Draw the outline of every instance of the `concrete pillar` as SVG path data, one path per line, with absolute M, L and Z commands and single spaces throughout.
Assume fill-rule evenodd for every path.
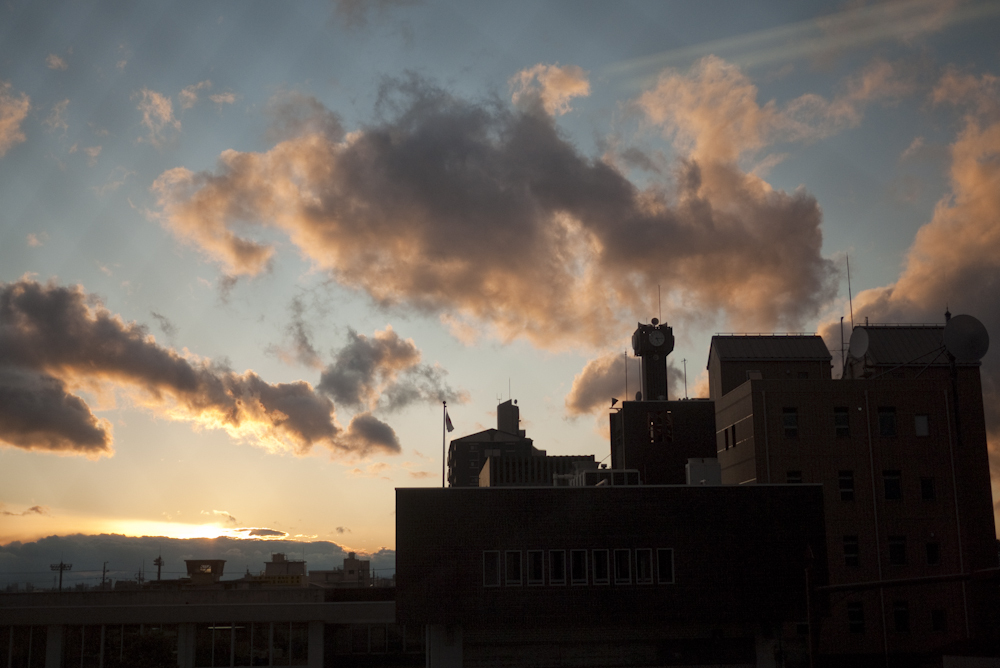
M 323 668 L 324 663 L 324 623 L 321 621 L 310 621 L 308 629 L 308 664 L 309 668 Z
M 177 654 L 178 668 L 194 668 L 195 664 L 196 648 L 196 626 L 192 623 L 183 623 L 178 625 L 177 648 Z
M 64 632 L 64 625 L 48 625 L 46 631 L 45 668 L 62 668 L 62 656 Z
M 463 664 L 462 631 L 461 626 L 426 625 L 426 668 L 461 668 Z

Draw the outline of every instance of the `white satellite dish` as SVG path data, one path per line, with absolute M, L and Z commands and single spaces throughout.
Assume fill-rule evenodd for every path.
M 858 327 L 853 330 L 850 340 L 849 347 L 849 354 L 856 359 L 863 359 L 869 347 L 869 336 L 866 330 L 862 327 Z
M 950 318 L 945 327 L 943 337 L 946 350 L 960 362 L 977 362 L 985 355 L 989 348 L 989 335 L 984 325 L 977 319 L 970 315 L 958 315 Z

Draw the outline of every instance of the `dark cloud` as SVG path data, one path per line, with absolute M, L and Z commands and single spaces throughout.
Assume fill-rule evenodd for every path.
M 318 368 L 322 366 L 319 354 L 312 343 L 311 334 L 311 329 L 305 318 L 306 309 L 301 297 L 297 296 L 292 299 L 289 308 L 291 317 L 289 323 L 286 327 L 286 334 L 290 342 L 290 346 L 271 346 L 267 351 L 274 354 L 286 362 L 294 362 L 310 368 Z
M 222 365 L 180 354 L 157 344 L 143 325 L 123 321 L 78 287 L 63 287 L 24 279 L 0 287 L 0 395 L 6 399 L 0 406 L 0 441 L 21 448 L 100 455 L 110 454 L 111 436 L 109 423 L 96 419 L 82 399 L 67 392 L 67 387 L 111 387 L 127 393 L 132 401 L 170 418 L 189 421 L 205 427 L 225 429 L 231 435 L 274 449 L 289 449 L 302 455 L 318 443 L 338 453 L 359 454 L 377 450 L 399 452 L 392 429 L 369 416 L 354 419 L 345 431 L 336 422 L 333 403 L 303 381 L 270 385 L 249 369 L 240 375 Z
M 349 533 L 352 531 L 348 528 L 344 527 L 336 527 L 335 530 L 337 534 L 344 534 L 345 532 Z
M 251 528 L 249 529 L 242 529 L 239 531 L 246 531 L 248 536 L 257 537 L 285 537 L 289 535 L 287 533 L 279 530 L 264 528 Z
M 268 128 L 268 139 L 276 142 L 304 135 L 318 134 L 333 140 L 339 140 L 344 133 L 340 118 L 314 97 L 293 91 L 278 94 L 269 101 L 265 111 L 271 122 Z
M 186 575 L 184 559 L 226 559 L 224 579 L 240 578 L 248 568 L 251 573 L 260 573 L 274 552 L 283 552 L 301 559 L 303 554 L 309 570 L 323 570 L 341 567 L 348 551 L 357 551 L 360 558 L 369 559 L 380 575 L 391 575 L 395 567 L 395 551 L 383 548 L 370 554 L 328 541 L 304 542 L 274 538 L 271 534 L 257 538 L 243 539 L 223 537 L 212 539 L 179 539 L 163 537 L 130 537 L 112 534 L 90 535 L 75 534 L 64 536 L 52 536 L 32 542 L 13 542 L 0 547 L 0 588 L 10 584 L 31 582 L 37 586 L 51 587 L 53 582 L 49 564 L 64 561 L 73 564 L 73 570 L 64 573 L 64 587 L 80 583 L 95 585 L 100 582 L 103 563 L 108 562 L 108 575 L 112 580 L 134 579 L 145 563 L 146 579 L 155 578 L 157 572 L 151 561 L 161 554 L 165 563 L 162 578 L 177 578 Z M 262 531 L 277 531 L 272 529 L 258 529 Z
M 316 389 L 329 395 L 338 405 L 373 409 L 377 407 L 392 411 L 417 402 L 464 401 L 464 394 L 451 389 L 445 381 L 446 371 L 440 367 L 420 363 L 421 353 L 411 339 L 402 339 L 390 326 L 382 331 L 376 331 L 370 339 L 350 328 L 347 335 L 348 343 L 336 353 L 334 362 L 325 368 Z
M 167 317 L 155 312 L 151 312 L 151 316 L 157 321 L 161 330 L 168 339 L 168 340 L 173 341 L 177 333 L 177 328 Z
M 4 510 L 0 510 L 0 515 L 9 516 L 19 516 L 42 515 L 47 515 L 48 511 L 45 507 L 36 505 L 29 508 L 19 513 Z
M 605 411 L 610 407 L 612 397 L 620 401 L 633 399 L 641 387 L 640 370 L 640 359 L 629 354 L 628 359 L 628 397 L 626 393 L 625 360 L 625 353 L 616 352 L 607 354 L 587 362 L 582 371 L 575 376 L 572 387 L 565 400 L 566 411 L 569 415 L 575 416 Z M 679 388 L 682 375 L 674 366 L 669 357 L 667 378 L 669 396 L 674 399 L 680 398 Z
M 781 192 L 737 167 L 732 151 L 690 157 L 677 165 L 674 179 L 641 190 L 611 165 L 582 156 L 538 105 L 513 107 L 498 101 L 475 102 L 458 98 L 423 80 L 412 78 L 385 86 L 376 109 L 378 121 L 343 137 L 312 132 L 286 140 L 264 153 L 225 152 L 215 173 L 173 169 L 159 176 L 154 185 L 167 227 L 226 265 L 234 275 L 264 272 L 274 247 L 242 235 L 254 225 L 279 227 L 315 263 L 344 285 L 365 290 L 377 303 L 433 312 L 507 339 L 523 336 L 544 347 L 603 345 L 620 336 L 634 312 L 648 312 L 655 302 L 656 284 L 667 286 L 665 308 L 698 303 L 700 315 L 722 313 L 739 329 L 796 329 L 835 293 L 835 271 L 821 255 L 820 208 L 807 192 Z

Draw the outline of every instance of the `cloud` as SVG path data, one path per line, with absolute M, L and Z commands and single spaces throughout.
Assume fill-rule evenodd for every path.
M 246 531 L 247 535 L 253 537 L 287 537 L 288 535 L 286 532 L 278 530 L 266 528 L 250 528 L 248 529 L 239 529 L 239 531 Z
M 436 476 L 436 474 L 430 472 L 422 471 L 411 471 L 407 473 L 411 477 L 417 479 L 428 479 Z
M 185 87 L 178 95 L 181 109 L 184 110 L 191 108 L 196 104 L 199 91 L 203 90 L 207 90 L 211 88 L 212 84 L 210 80 L 205 80 L 195 84 Z
M 172 340 L 176 335 L 178 331 L 177 327 L 166 317 L 156 312 L 151 312 L 150 314 L 157 322 L 161 330 L 167 338 Z
M 27 244 L 31 247 L 41 247 L 48 238 L 48 234 L 43 232 L 39 234 L 29 233 L 26 237 Z
M 961 129 L 950 147 L 950 192 L 938 201 L 931 220 L 921 228 L 908 252 L 904 268 L 897 282 L 887 286 L 868 290 L 854 296 L 854 311 L 857 318 L 867 317 L 874 322 L 941 322 L 947 305 L 953 313 L 968 313 L 980 319 L 994 337 L 1000 330 L 1000 206 L 1000 93 L 995 76 L 986 75 L 976 78 L 949 72 L 942 77 L 933 95 L 934 102 L 962 105 L 966 112 Z M 981 371 L 994 481 L 1000 480 L 1000 358 L 995 345 L 982 361 Z M 829 343 L 839 341 L 839 324 L 827 322 L 822 333 Z
M 96 418 L 83 400 L 69 392 L 72 388 L 111 390 L 125 394 L 132 402 L 168 419 L 189 422 L 199 428 L 222 429 L 236 439 L 253 443 L 273 451 L 286 450 L 305 455 L 315 445 L 322 445 L 339 455 L 364 456 L 372 452 L 399 452 L 399 445 L 392 428 L 368 414 L 355 415 L 345 430 L 337 424 L 333 403 L 304 382 L 269 384 L 251 370 L 239 374 L 222 365 L 159 346 L 143 325 L 123 321 L 78 287 L 62 287 L 25 279 L 0 286 L 0 388 L 4 400 L 0 404 L 0 441 L 19 448 L 99 456 L 111 453 L 111 424 Z
M 339 526 L 335 528 L 335 530 L 337 534 L 349 533 L 352 531 L 348 528 L 340 526 Z
M 137 108 L 143 115 L 141 123 L 148 131 L 147 137 L 138 139 L 141 141 L 146 141 L 155 147 L 160 147 L 174 134 L 181 131 L 181 122 L 174 117 L 171 98 L 149 89 L 144 88 L 132 96 L 140 98 Z
M 523 103 L 527 104 L 540 103 L 549 115 L 561 115 L 570 111 L 569 101 L 574 97 L 585 97 L 590 95 L 590 86 L 586 72 L 577 66 L 566 66 L 538 64 L 520 72 L 510 79 L 509 84 L 512 91 L 512 99 L 515 104 Z
M 68 64 L 65 59 L 55 54 L 49 54 L 46 59 L 46 64 L 49 69 L 64 71 L 68 69 Z
M 4 510 L 0 510 L 0 515 L 9 516 L 19 516 L 42 515 L 47 515 L 48 513 L 47 509 L 42 506 L 36 505 L 18 513 Z
M 99 146 L 87 147 L 83 149 L 84 153 L 88 156 L 88 166 L 92 166 L 96 165 L 97 158 L 100 154 L 102 150 L 102 146 L 98 145 Z
M 917 136 L 911 143 L 901 154 L 899 160 L 904 161 L 910 159 L 924 148 L 925 142 L 924 138 L 921 136 Z
M 568 414 L 572 416 L 588 414 L 607 409 L 613 396 L 621 401 L 634 399 L 634 393 L 640 389 L 640 359 L 628 356 L 628 371 L 630 396 L 626 396 L 625 379 L 625 355 L 620 352 L 612 352 L 587 362 L 582 371 L 576 375 L 571 388 L 565 399 L 565 406 Z
M 52 110 L 43 122 L 47 126 L 52 130 L 62 129 L 64 132 L 68 130 L 68 124 L 65 118 L 65 114 L 69 103 L 69 99 L 65 99 L 60 102 L 54 104 Z
M 286 334 L 291 341 L 290 348 L 282 346 L 272 346 L 268 351 L 274 353 L 286 363 L 297 363 L 310 368 L 321 368 L 322 364 L 319 354 L 313 345 L 311 339 L 311 330 L 305 319 L 305 307 L 300 296 L 295 296 L 290 303 L 291 321 L 286 327 Z
M 396 410 L 416 402 L 436 403 L 442 401 L 462 402 L 466 397 L 448 386 L 444 379 L 446 371 L 440 367 L 420 363 L 421 354 L 412 339 L 403 340 L 389 325 L 385 330 L 376 331 L 370 339 L 349 328 L 347 336 L 348 343 L 336 353 L 334 362 L 324 369 L 317 389 L 333 398 L 338 404 L 358 408 Z
M 344 131 L 339 116 L 326 108 L 316 97 L 294 91 L 289 91 L 273 96 L 265 107 L 265 112 L 270 121 L 267 134 L 271 141 L 280 141 L 315 134 L 332 141 L 338 141 L 343 137 Z
M 209 96 L 209 99 L 217 105 L 229 104 L 233 104 L 236 102 L 237 98 L 236 94 L 232 92 L 222 92 L 224 93 L 213 94 Z
M 26 138 L 21 129 L 21 124 L 26 117 L 31 107 L 29 96 L 24 93 L 17 95 L 11 92 L 11 85 L 6 82 L 0 81 L 0 157 L 4 156 L 7 151 L 13 146 L 26 140 Z
M 364 290 L 377 304 L 439 314 L 448 322 L 469 323 L 503 340 L 523 337 L 542 347 L 604 346 L 626 332 L 633 313 L 654 309 L 657 284 L 672 286 L 664 296 L 665 308 L 696 311 L 699 319 L 723 314 L 734 329 L 798 329 L 835 293 L 835 268 L 822 257 L 821 211 L 814 198 L 803 191 L 784 193 L 720 157 L 701 150 L 676 162 L 671 181 L 640 189 L 611 165 L 582 156 L 541 109 L 464 101 L 417 77 L 387 85 L 380 96 L 378 122 L 343 136 L 338 124 L 313 125 L 262 153 L 223 152 L 214 172 L 194 172 L 182 167 L 163 172 L 153 184 L 163 224 L 179 238 L 196 245 L 232 275 L 255 275 L 267 269 L 276 247 L 248 236 L 257 228 L 276 228 L 289 236 L 302 254 L 344 286 Z M 740 126 L 742 106 L 727 105 L 732 117 L 715 114 L 720 127 Z M 739 86 L 739 77 L 721 67 L 730 84 Z M 310 103 L 302 114 L 315 119 L 319 110 Z
M 418 0 L 333 0 L 336 15 L 349 27 L 358 27 L 366 24 L 369 13 L 374 10 L 381 16 L 394 8 L 416 5 Z
M 238 525 L 239 524 L 238 520 L 227 511 L 223 510 L 212 510 L 211 512 L 205 511 L 201 511 L 201 515 L 207 515 L 214 516 L 222 518 L 224 522 L 234 525 Z
M 108 180 L 104 185 L 92 187 L 92 190 L 99 196 L 103 196 L 110 192 L 113 192 L 125 184 L 129 176 L 135 175 L 135 172 L 119 166 L 113 169 L 109 175 Z

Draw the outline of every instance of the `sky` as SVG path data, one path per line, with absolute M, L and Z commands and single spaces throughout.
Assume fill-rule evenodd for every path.
M 390 555 L 395 543 L 395 487 L 441 485 L 442 401 L 460 437 L 495 425 L 497 402 L 516 398 L 527 435 L 550 454 L 609 454 L 605 423 L 610 397 L 625 397 L 625 352 L 636 324 L 657 317 L 673 326 L 677 344 L 669 360 L 671 396 L 707 396 L 706 366 L 710 335 L 720 332 L 820 332 L 838 359 L 841 318 L 879 322 L 943 322 L 944 310 L 973 315 L 1000 334 L 1000 3 L 975 0 L 866 2 L 541 2 L 520 4 L 346 0 L 323 3 L 34 3 L 11 0 L 0 6 L 0 541 L 0 557 L 44 537 L 103 534 L 318 542 L 367 554 Z M 1000 351 L 985 356 L 982 370 L 995 498 L 1000 498 Z

